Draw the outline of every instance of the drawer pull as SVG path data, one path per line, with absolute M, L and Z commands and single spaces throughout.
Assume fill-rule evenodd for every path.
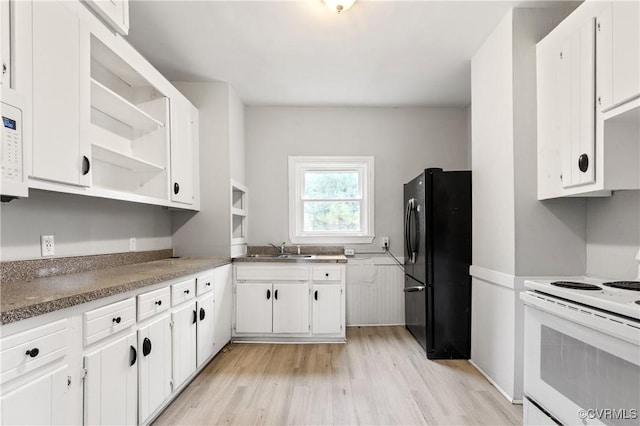
M 212 284 L 210 282 L 206 282 L 205 285 L 205 286 L 209 286 Z
M 155 302 L 155 305 L 159 305 L 158 306 L 162 305 L 162 300 L 159 300 Z
M 143 355 L 146 356 L 150 354 L 151 353 L 152 345 L 150 339 L 145 337 L 143 341 Z
M 191 292 L 189 291 L 191 290 L 188 289 L 184 290 L 185 295 L 186 294 L 189 294 Z
M 134 346 L 130 346 L 130 366 L 132 366 L 136 363 L 137 357 L 137 351 L 135 347 Z
M 112 321 L 112 322 L 116 322 L 114 323 L 119 324 L 121 321 L 121 317 L 115 317 L 117 318 L 113 318 Z
M 30 350 L 27 350 L 25 354 L 33 358 L 37 357 L 39 353 L 39 349 L 38 348 L 34 348 Z
M 329 273 L 325 273 L 325 276 L 328 277 L 329 277 Z
M 204 320 L 205 316 L 205 312 L 204 308 L 200 308 L 200 314 L 199 312 L 200 321 Z

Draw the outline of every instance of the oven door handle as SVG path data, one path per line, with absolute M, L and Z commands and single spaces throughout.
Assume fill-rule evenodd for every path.
M 640 345 L 640 321 L 636 321 L 615 315 L 610 315 L 603 312 L 594 310 L 584 306 L 575 304 L 565 300 L 560 300 L 542 293 L 538 293 L 531 291 L 520 292 L 520 298 L 524 303 L 527 306 L 573 322 L 582 326 L 619 338 L 635 345 Z

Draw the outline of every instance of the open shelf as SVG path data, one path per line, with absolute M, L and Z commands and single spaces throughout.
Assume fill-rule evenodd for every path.
M 91 103 L 92 107 L 129 126 L 145 133 L 159 128 L 164 127 L 164 123 L 157 120 L 118 94 L 94 79 L 91 79 Z
M 165 168 L 161 166 L 114 150 L 94 143 L 92 146 L 92 157 L 97 160 L 105 162 L 130 170 L 138 172 L 159 173 L 165 170 Z

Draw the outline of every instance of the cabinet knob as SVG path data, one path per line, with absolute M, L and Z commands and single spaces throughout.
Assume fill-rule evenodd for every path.
M 34 349 L 27 350 L 25 354 L 33 358 L 37 357 L 39 353 L 39 349 L 37 348 L 32 348 Z
M 325 273 L 325 276 L 328 277 L 329 277 L 329 273 Z
M 2 74 L 4 75 L 7 71 L 7 67 L 5 63 L 3 63 L 2 66 Z
M 162 305 L 162 301 L 160 300 L 156 301 L 155 304 L 159 306 Z
M 180 187 L 179 183 L 175 182 L 174 185 L 174 194 L 178 194 L 180 189 Z
M 209 282 L 205 283 L 205 286 L 210 286 L 211 284 L 212 283 Z
M 150 339 L 145 337 L 143 341 L 143 355 L 146 356 L 150 354 L 151 353 L 152 345 Z
M 197 321 L 197 314 L 196 310 L 193 310 L 193 317 L 192 324 L 195 324 Z
M 314 294 L 314 298 L 317 302 L 318 298 L 318 292 L 319 291 L 315 290 Z
M 116 322 L 114 323 L 119 324 L 121 321 L 121 317 L 116 317 L 112 319 L 112 322 Z
M 184 290 L 185 295 L 186 294 L 189 294 L 191 292 L 189 291 L 191 290 L 188 289 Z
M 269 300 L 271 296 L 271 292 L 268 288 L 266 295 L 267 300 Z
M 582 172 L 586 172 L 588 170 L 589 166 L 589 158 L 587 154 L 583 154 L 579 156 L 578 163 L 579 170 Z
M 278 298 L 278 292 L 277 288 L 274 292 L 274 299 L 277 300 Z
M 199 316 L 200 320 L 200 321 L 204 320 L 206 313 L 204 309 L 205 308 L 200 308 Z
M 132 366 L 136 363 L 137 357 L 137 351 L 135 347 L 134 346 L 130 346 L 130 366 Z

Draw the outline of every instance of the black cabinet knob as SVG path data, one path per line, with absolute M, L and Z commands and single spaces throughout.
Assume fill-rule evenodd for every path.
M 271 296 L 271 292 L 268 288 L 266 295 L 267 300 L 269 300 Z
M 329 277 L 329 273 L 325 273 L 325 276 L 328 277 Z
M 205 312 L 204 308 L 200 308 L 199 317 L 200 317 L 200 321 L 204 320 L 205 316 Z
M 211 284 L 212 283 L 209 282 L 205 283 L 205 286 L 210 286 Z
M 156 301 L 155 304 L 159 306 L 162 305 L 162 301 L 160 300 Z
M 149 338 L 144 338 L 143 343 L 143 355 L 146 356 L 150 354 L 151 352 L 152 346 L 151 342 Z
M 587 154 L 583 154 L 579 156 L 578 163 L 579 170 L 582 172 L 586 172 L 588 170 L 589 166 L 589 158 Z
M 26 355 L 31 356 L 29 357 L 33 358 L 37 357 L 39 353 L 39 349 L 38 348 L 34 348 L 26 351 Z
M 274 292 L 274 299 L 277 300 L 278 298 L 278 292 L 277 288 Z
M 174 185 L 174 189 L 173 187 L 174 193 L 174 194 L 178 194 L 180 189 L 180 187 L 179 183 L 175 182 Z
M 90 161 L 88 157 L 87 156 L 83 156 L 82 173 L 82 175 L 86 175 L 89 173 L 90 169 Z
M 314 298 L 317 302 L 318 298 L 318 293 L 317 289 L 314 293 Z
M 191 290 L 188 289 L 184 290 L 185 295 L 186 294 L 189 294 L 191 292 L 189 291 Z
M 116 317 L 112 319 L 112 322 L 116 322 L 114 323 L 119 324 L 121 321 L 121 317 Z
M 135 347 L 134 346 L 130 346 L 130 366 L 132 366 L 136 363 L 137 357 L 137 351 Z
M 196 310 L 193 310 L 193 317 L 192 324 L 195 324 L 197 321 L 197 314 Z

